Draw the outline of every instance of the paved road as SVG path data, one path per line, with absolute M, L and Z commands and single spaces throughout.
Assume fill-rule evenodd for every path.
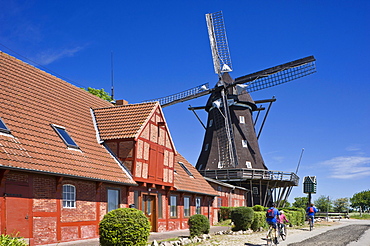
M 281 246 L 324 246 L 348 246 L 346 245 L 355 246 L 370 246 L 370 220 L 342 220 L 339 225 L 325 227 L 315 228 L 312 232 L 307 229 L 301 233 L 296 234 L 288 237 L 286 241 L 279 244 Z

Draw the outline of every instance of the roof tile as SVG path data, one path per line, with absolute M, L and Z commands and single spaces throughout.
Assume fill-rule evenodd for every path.
M 11 135 L 0 134 L 0 165 L 7 168 L 22 169 L 66 175 L 112 182 L 122 182 L 128 184 L 135 184 L 132 178 L 116 161 L 104 147 L 97 142 L 95 129 L 90 108 L 105 108 L 113 106 L 108 102 L 103 100 L 58 78 L 36 68 L 0 51 L 0 116 L 4 121 L 11 131 Z M 49 124 L 53 124 L 65 127 L 69 134 L 79 146 L 80 150 L 68 149 L 62 140 Z

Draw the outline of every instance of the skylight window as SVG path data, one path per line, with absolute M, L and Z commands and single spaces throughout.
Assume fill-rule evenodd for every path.
M 178 162 L 180 165 L 189 176 L 193 176 L 191 172 L 189 170 L 182 162 Z
M 68 147 L 79 149 L 79 147 L 70 136 L 64 127 L 59 126 L 51 124 L 51 125 L 56 132 L 57 132 L 59 136 L 64 142 Z
M 10 133 L 10 130 L 9 129 L 5 124 L 1 118 L 0 119 L 0 132 L 9 133 Z

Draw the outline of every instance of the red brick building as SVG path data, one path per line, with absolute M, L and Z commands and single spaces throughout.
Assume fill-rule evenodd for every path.
M 213 222 L 217 217 L 213 209 L 215 205 L 217 193 L 189 162 L 177 153 L 160 106 L 156 103 L 149 103 L 115 106 L 49 74 L 4 53 L 0 52 L 0 233 L 5 234 L 19 233 L 23 237 L 29 239 L 30 245 L 38 245 L 87 239 L 98 237 L 98 225 L 103 216 L 111 210 L 120 207 L 127 207 L 132 204 L 137 208 L 143 210 L 150 220 L 153 231 L 164 231 L 187 228 L 187 218 L 196 213 L 203 213 Z

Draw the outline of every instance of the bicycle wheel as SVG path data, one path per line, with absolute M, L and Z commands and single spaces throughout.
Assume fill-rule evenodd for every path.
M 312 218 L 309 218 L 309 223 L 310 231 L 312 231 L 313 227 L 313 223 Z
M 279 234 L 282 240 L 284 241 L 286 238 L 287 233 L 286 226 L 281 226 Z
M 274 241 L 274 235 L 273 230 L 274 229 L 270 228 L 268 233 L 267 240 L 267 244 L 268 246 L 272 246 Z

